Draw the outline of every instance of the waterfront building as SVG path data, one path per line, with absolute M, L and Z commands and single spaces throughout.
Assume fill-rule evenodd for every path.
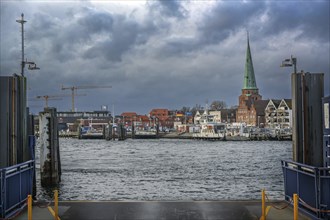
M 103 110 L 99 111 L 87 111 L 75 112 L 69 111 L 61 112 L 57 112 L 58 128 L 60 130 L 68 130 L 72 132 L 76 132 L 78 128 L 79 125 L 82 125 L 87 126 L 89 122 L 100 123 L 107 123 L 112 120 L 112 116 L 110 112 L 106 110 Z M 35 117 L 36 122 L 35 122 L 37 126 L 39 118 Z
M 201 115 L 200 111 L 196 111 L 195 115 L 194 116 L 194 124 L 200 124 L 201 116 Z
M 169 121 L 169 110 L 167 109 L 152 109 L 149 114 L 150 118 L 157 118 L 158 120 L 159 125 L 162 127 L 167 127 L 169 123 L 170 119 Z
M 160 120 L 166 120 L 168 118 L 169 114 L 169 110 L 167 109 L 152 109 L 149 114 L 151 118 L 152 117 L 156 117 Z
M 275 128 L 279 129 L 286 128 L 291 128 L 292 126 L 292 110 L 291 99 L 284 99 L 280 100 L 276 99 L 270 99 L 265 109 L 265 119 L 266 127 L 271 128 Z
M 256 126 L 262 117 L 263 111 L 260 112 L 260 107 L 264 106 L 264 102 L 257 102 L 263 99 L 259 92 L 257 85 L 253 65 L 249 41 L 249 36 L 247 39 L 247 47 L 245 67 L 244 77 L 244 81 L 241 95 L 239 97 L 239 103 L 236 115 L 236 122 L 243 123 L 250 126 Z
M 216 123 L 221 123 L 221 111 L 211 110 L 206 110 L 201 114 L 198 110 L 196 113 L 194 117 L 194 120 L 195 124 L 203 124 L 211 122 Z
M 232 108 L 228 109 L 221 109 L 221 119 L 223 123 L 235 123 L 236 121 L 236 116 L 237 108 Z
M 138 116 L 136 112 L 124 112 L 119 116 L 121 116 L 123 123 L 127 126 L 132 126 L 132 122 L 137 120 Z

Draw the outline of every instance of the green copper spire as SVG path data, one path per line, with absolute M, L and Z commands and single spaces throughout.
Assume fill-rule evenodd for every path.
M 249 36 L 247 32 L 247 44 L 246 61 L 245 65 L 244 82 L 243 89 L 258 89 L 256 83 L 254 71 L 252 59 L 249 42 Z

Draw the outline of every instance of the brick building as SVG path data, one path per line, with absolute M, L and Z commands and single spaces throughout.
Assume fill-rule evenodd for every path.
M 262 101 L 262 97 L 259 93 L 256 82 L 253 65 L 249 41 L 249 36 L 247 39 L 247 47 L 245 67 L 244 80 L 242 91 L 242 93 L 239 97 L 239 103 L 236 115 L 236 122 L 247 124 L 245 125 L 256 126 L 262 123 L 259 121 L 264 121 L 265 116 L 264 115 L 264 108 L 262 111 L 262 107 L 266 107 L 268 100 L 266 103 L 263 99 Z
M 149 114 L 151 118 L 155 118 L 154 117 L 158 118 L 159 125 L 162 127 L 169 127 L 172 122 L 170 121 L 173 121 L 168 118 L 170 118 L 169 115 L 169 110 L 167 109 L 152 109 Z

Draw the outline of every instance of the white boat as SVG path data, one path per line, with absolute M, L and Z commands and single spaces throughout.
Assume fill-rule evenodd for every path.
M 158 138 L 157 130 L 152 128 L 151 129 L 143 130 L 135 130 L 134 133 L 134 138 L 137 139 L 147 139 Z
M 225 140 L 226 136 L 226 124 L 222 123 L 207 123 L 201 125 L 201 128 L 199 133 L 194 133 L 193 136 L 194 139 L 216 140 Z
M 90 124 L 89 126 L 85 126 L 78 128 L 80 129 L 79 134 L 79 139 L 102 139 L 104 138 L 103 131 L 103 126 L 105 126 L 105 124 L 103 123 L 99 123 L 97 124 Z

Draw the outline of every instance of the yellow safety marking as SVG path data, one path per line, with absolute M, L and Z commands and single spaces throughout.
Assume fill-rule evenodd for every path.
M 271 206 L 267 206 L 266 209 L 266 216 L 267 216 L 269 211 L 270 211 Z
M 261 209 L 262 212 L 260 220 L 266 220 L 266 216 L 265 209 L 266 211 L 265 202 L 266 204 L 265 195 L 265 191 L 263 188 L 261 192 L 262 192 L 262 208 L 261 206 L 262 211 Z
M 32 220 L 32 196 L 30 195 L 28 195 L 28 220 Z
M 297 220 L 298 220 L 298 207 L 299 205 L 298 200 L 299 202 L 299 196 L 296 194 L 293 195 L 294 205 L 294 218 L 292 219 Z
M 55 220 L 58 220 L 58 190 L 54 190 L 54 195 L 55 199 L 54 197 L 54 202 L 55 216 Z
M 49 206 L 48 205 L 48 209 L 52 216 L 55 218 L 55 211 Z M 61 220 L 59 216 L 58 215 L 58 220 Z

